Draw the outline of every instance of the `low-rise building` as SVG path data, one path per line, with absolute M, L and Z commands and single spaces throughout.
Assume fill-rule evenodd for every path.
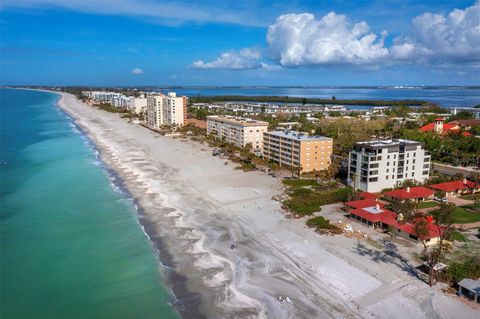
M 214 115 L 210 116 L 207 116 L 207 134 L 212 135 L 221 140 L 225 140 L 225 142 L 230 143 L 238 147 L 244 147 L 249 143 L 252 147 L 252 151 L 261 151 L 263 148 L 264 133 L 268 131 L 268 123 L 263 121 L 259 121 L 252 119 L 223 115 Z
M 378 192 L 386 188 L 392 188 L 398 186 L 401 182 L 411 179 L 422 183 L 428 179 L 430 171 L 430 156 L 426 151 L 421 143 L 416 141 L 397 139 L 390 140 L 378 140 L 355 143 L 353 150 L 349 153 L 348 170 L 348 184 L 354 188 L 369 192 Z
M 310 136 L 305 133 L 285 130 L 285 131 L 264 132 L 264 142 L 263 157 L 277 163 L 281 166 L 283 165 L 293 167 L 298 167 L 301 173 L 324 170 L 330 167 L 333 147 L 333 139 L 322 136 Z
M 458 286 L 458 294 L 459 296 L 463 296 L 468 299 L 478 304 L 480 304 L 480 280 L 476 280 L 468 278 L 464 278 L 457 284 Z
M 438 117 L 440 118 L 436 118 L 434 122 L 423 126 L 420 129 L 421 132 L 433 132 L 440 135 L 453 134 L 458 134 L 462 131 L 459 129 L 461 129 L 460 125 L 454 122 L 450 123 L 445 123 L 445 119 Z M 463 132 L 461 133 L 465 136 L 471 136 L 472 134 L 468 132 Z
M 348 210 L 348 217 L 358 221 L 374 228 L 381 228 L 385 230 L 389 230 L 392 234 L 411 240 L 418 243 L 423 240 L 428 245 L 436 244 L 439 241 L 442 230 L 427 220 L 426 233 L 422 234 L 420 238 L 415 228 L 415 225 L 409 222 L 404 222 L 402 216 L 385 208 L 384 205 L 379 202 L 372 200 L 361 200 L 344 203 L 346 206 L 354 209 Z
M 435 191 L 425 187 L 420 186 L 418 187 L 408 187 L 404 189 L 400 189 L 389 191 L 384 193 L 384 196 L 388 199 L 399 202 L 412 201 L 417 202 L 421 201 L 430 200 L 434 198 Z
M 449 197 L 452 196 L 459 196 L 465 194 L 470 194 L 480 192 L 480 184 L 466 179 L 461 180 L 456 181 L 446 182 L 432 185 L 428 186 L 438 191 L 445 192 L 445 196 Z

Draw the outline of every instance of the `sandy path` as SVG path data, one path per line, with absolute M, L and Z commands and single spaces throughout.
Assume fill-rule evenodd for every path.
M 387 312 L 391 318 L 421 318 L 425 317 L 460 318 L 471 313 L 436 290 L 431 290 L 409 276 L 395 264 L 376 261 L 355 251 L 356 241 L 342 237 L 331 238 L 319 236 L 304 228 L 304 221 L 287 220 L 280 213 L 279 204 L 271 199 L 280 189 L 279 181 L 267 175 L 255 172 L 245 173 L 233 169 L 232 165 L 224 165 L 224 160 L 212 157 L 208 147 L 193 143 L 162 137 L 138 125 L 128 123 L 117 115 L 97 110 L 80 103 L 71 95 L 64 94 L 60 104 L 92 138 L 102 154 L 102 159 L 121 176 L 127 188 L 142 208 L 140 219 L 152 241 L 162 246 L 169 255 L 176 272 L 186 277 L 186 285 L 191 293 L 175 291 L 185 305 L 183 317 L 198 317 L 197 313 L 190 311 L 198 304 L 201 313 L 210 318 L 351 318 L 372 317 L 383 318 Z M 451 309 L 459 308 L 445 316 L 433 307 L 437 304 L 451 303 Z M 294 303 L 281 305 L 276 299 L 278 295 L 289 296 Z M 229 249 L 232 242 L 236 243 L 236 249 Z

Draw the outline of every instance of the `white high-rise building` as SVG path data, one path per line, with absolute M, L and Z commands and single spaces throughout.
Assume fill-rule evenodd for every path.
M 177 97 L 174 92 L 170 92 L 167 96 L 163 94 L 147 95 L 147 125 L 158 130 L 162 125 L 183 126 L 185 122 L 187 101 L 187 97 Z
M 348 172 L 348 181 L 349 185 L 356 189 L 371 192 L 378 192 L 386 188 L 392 188 L 404 181 L 409 179 L 423 182 L 429 177 L 430 169 L 430 156 L 421 143 L 416 141 L 397 139 L 390 140 L 378 140 L 355 143 L 353 150 L 349 153 Z

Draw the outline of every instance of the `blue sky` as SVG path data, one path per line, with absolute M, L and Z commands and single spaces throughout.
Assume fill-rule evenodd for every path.
M 219 1 L 87 0 L 1 0 L 0 5 L 0 62 L 1 84 L 78 85 L 329 85 L 480 85 L 480 3 L 476 1 L 268 1 Z

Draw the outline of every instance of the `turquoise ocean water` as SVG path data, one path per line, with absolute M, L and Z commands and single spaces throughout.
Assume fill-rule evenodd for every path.
M 180 318 L 171 305 L 172 296 L 162 282 L 158 258 L 153 247 L 144 234 L 138 222 L 134 205 L 127 195 L 112 184 L 113 177 L 109 175 L 97 157 L 95 149 L 84 135 L 75 128 L 70 118 L 54 106 L 58 96 L 52 93 L 29 91 L 0 89 L 1 140 L 0 197 L 0 318 Z

